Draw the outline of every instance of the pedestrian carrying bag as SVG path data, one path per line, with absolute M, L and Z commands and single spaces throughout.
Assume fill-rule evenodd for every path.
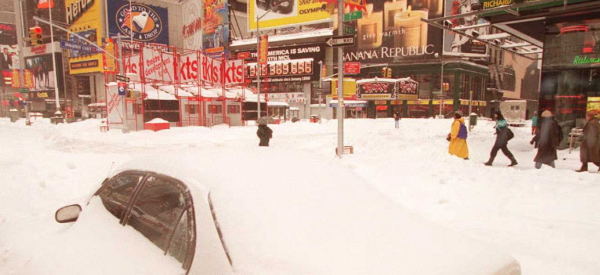
M 461 123 L 459 129 L 459 131 L 457 137 L 463 139 L 467 139 L 468 134 L 467 129 L 464 123 Z
M 508 139 L 506 140 L 512 140 L 510 139 L 514 138 L 514 134 L 511 129 L 507 127 L 507 135 Z

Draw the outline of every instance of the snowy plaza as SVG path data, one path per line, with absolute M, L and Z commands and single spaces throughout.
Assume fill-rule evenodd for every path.
M 297 172 L 282 177 L 281 181 L 303 177 L 319 177 L 319 172 L 306 171 L 307 163 L 324 167 L 342 167 L 395 204 L 431 222 L 490 245 L 513 257 L 521 264 L 522 274 L 598 274 L 600 264 L 597 259 L 600 254 L 600 175 L 594 165 L 590 165 L 590 172 L 574 173 L 579 166 L 579 151 L 560 150 L 555 169 L 545 166 L 538 170 L 534 168 L 535 149 L 529 143 L 531 132 L 529 127 L 512 127 L 516 137 L 508 143 L 519 164 L 508 168 L 509 160 L 500 153 L 492 167 L 484 166 L 494 141 L 493 122 L 483 120 L 470 132 L 467 140 L 470 153 L 468 161 L 447 154 L 448 144 L 445 139 L 451 123 L 450 119 L 401 119 L 399 129 L 394 129 L 393 119 L 351 119 L 345 121 L 345 144 L 353 146 L 355 152 L 338 159 L 335 155 L 337 120 L 325 120 L 320 123 L 301 122 L 272 125 L 273 135 L 270 147 L 257 147 L 256 126 L 229 127 L 225 126 L 175 128 L 156 132 L 146 131 L 123 133 L 118 130 L 99 132 L 100 120 L 92 119 L 76 123 L 53 125 L 46 119 L 36 120 L 32 126 L 25 126 L 23 118 L 14 124 L 4 117 L 0 121 L 0 171 L 3 181 L 0 197 L 0 274 L 43 274 L 45 265 L 67 254 L 69 242 L 54 248 L 53 238 L 68 231 L 72 224 L 59 224 L 54 221 L 54 211 L 62 206 L 81 201 L 97 189 L 108 173 L 118 165 L 140 156 L 149 156 L 158 160 L 166 153 L 197 154 L 202 158 L 235 158 L 241 150 L 254 155 L 264 169 L 258 171 L 237 165 L 222 170 L 245 174 L 250 182 L 259 182 L 262 174 L 277 173 L 270 169 L 274 161 L 283 161 Z M 220 173 L 199 166 L 200 173 Z M 340 189 L 344 188 L 344 181 L 333 183 Z M 89 272 L 101 274 L 103 270 L 91 268 Z M 43 252 L 54 251 L 54 255 L 39 255 Z

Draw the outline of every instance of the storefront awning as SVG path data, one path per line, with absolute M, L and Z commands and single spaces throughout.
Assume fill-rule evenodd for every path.
M 344 100 L 344 106 L 347 107 L 367 107 L 368 102 L 366 101 L 347 100 Z M 329 104 L 329 107 L 336 108 L 338 105 L 338 101 L 336 100 L 331 100 Z

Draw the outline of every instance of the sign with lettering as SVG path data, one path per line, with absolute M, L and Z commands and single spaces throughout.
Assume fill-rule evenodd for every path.
M 130 10 L 128 1 L 118 0 L 111 0 L 107 2 L 107 13 L 109 16 L 108 20 L 109 28 L 109 32 L 111 36 L 115 36 L 119 34 L 129 37 L 130 35 L 137 41 L 152 42 L 162 44 L 169 44 L 168 25 L 168 9 L 149 5 L 137 3 L 132 3 Z
M 103 18 L 100 0 L 65 0 L 65 6 L 66 20 L 69 25 L 69 30 L 88 40 L 97 45 L 102 45 L 103 37 L 102 32 L 97 31 L 103 29 Z M 60 41 L 61 48 L 69 50 L 69 72 L 72 74 L 78 74 L 98 72 L 103 72 L 103 55 L 94 46 L 74 35 L 69 35 L 68 40 Z
M 347 28 L 356 29 L 356 46 L 345 46 L 343 58 L 345 62 L 382 63 L 397 63 L 409 60 L 416 61 L 434 57 L 435 53 L 442 53 L 442 30 L 427 24 L 421 19 L 430 19 L 443 16 L 444 0 L 402 1 L 386 0 L 382 1 L 366 0 L 366 4 L 373 7 L 372 11 L 364 15 L 360 19 L 346 23 Z
M 320 79 L 319 62 L 323 62 L 325 55 L 325 45 L 310 45 L 294 46 L 275 48 L 269 48 L 267 56 L 267 65 L 261 67 L 261 82 L 278 82 L 301 81 L 316 81 Z M 250 61 L 246 63 L 246 76 L 253 81 L 256 81 L 257 68 L 256 61 L 257 56 L 256 51 L 251 51 Z
M 371 82 L 357 82 L 358 86 L 358 97 L 364 99 L 391 99 L 395 97 L 394 95 L 395 83 L 390 81 L 390 82 L 373 81 Z

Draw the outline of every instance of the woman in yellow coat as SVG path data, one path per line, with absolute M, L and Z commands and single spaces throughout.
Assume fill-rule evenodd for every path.
M 459 112 L 454 113 L 454 120 L 451 126 L 451 131 L 448 137 L 449 142 L 450 140 L 449 149 L 449 153 L 457 156 L 461 158 L 468 159 L 469 152 L 468 151 L 468 146 L 466 140 L 466 127 L 462 128 L 464 132 L 461 133 L 460 128 L 461 130 L 461 125 L 464 125 L 464 120 Z

